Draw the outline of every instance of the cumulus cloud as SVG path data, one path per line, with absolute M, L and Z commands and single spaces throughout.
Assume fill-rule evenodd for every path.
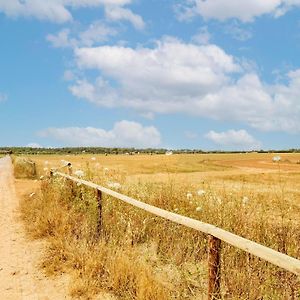
M 209 44 L 203 45 L 187 44 L 171 38 L 160 41 L 154 48 L 133 48 L 117 46 L 106 46 L 91 48 L 82 48 L 74 50 L 78 67 L 82 69 L 97 69 L 101 74 L 93 83 L 83 78 L 74 82 L 70 87 L 70 91 L 77 97 L 84 99 L 101 106 L 133 108 L 142 114 L 173 113 L 181 113 L 218 120 L 237 121 L 251 126 L 260 130 L 271 131 L 300 132 L 300 69 L 287 74 L 287 83 L 271 85 L 265 84 L 254 71 L 247 70 L 231 56 L 215 45 Z
M 42 20 L 47 20 L 55 22 L 60 23 L 66 22 L 72 20 L 72 16 L 69 10 L 65 6 L 64 1 L 49 1 L 29 0 L 25 1 L 13 0 L 0 0 L 0 10 L 8 16 L 15 18 L 20 16 L 27 17 L 33 17 Z
M 115 21 L 125 20 L 128 21 L 133 24 L 134 27 L 140 30 L 144 28 L 145 24 L 141 16 L 135 14 L 130 10 L 129 9 L 118 6 L 106 6 L 105 10 L 106 16 L 109 19 Z
M 90 47 L 107 41 L 110 37 L 114 36 L 118 33 L 116 29 L 108 26 L 100 21 L 96 21 L 89 25 L 89 27 L 85 30 L 75 34 L 73 34 L 69 28 L 65 28 L 61 30 L 55 34 L 51 34 L 47 35 L 46 39 L 51 43 L 53 47 L 58 48 L 69 48 L 82 47 L 86 46 Z
M 20 17 L 29 17 L 36 18 L 40 20 L 45 20 L 58 23 L 62 23 L 70 21 L 73 19 L 71 9 L 98 7 L 103 6 L 105 10 L 108 19 L 115 20 L 126 20 L 132 23 L 136 28 L 142 28 L 144 24 L 143 20 L 140 16 L 135 14 L 127 8 L 122 7 L 129 4 L 133 1 L 131 0 L 57 0 L 53 1 L 35 0 L 0 0 L 0 12 L 2 12 L 9 17 L 15 18 Z
M 267 14 L 271 14 L 278 17 L 286 13 L 290 9 L 296 6 L 300 6 L 300 0 L 255 0 L 247 1 L 225 0 L 186 0 L 186 5 L 180 5 L 180 7 L 177 11 L 179 19 L 189 19 L 196 15 L 199 15 L 206 19 L 216 19 L 222 21 L 233 18 L 245 22 L 252 22 L 257 17 Z
M 77 45 L 77 41 L 75 39 L 71 39 L 70 36 L 70 29 L 63 29 L 54 35 L 52 34 L 47 35 L 46 39 L 51 43 L 53 47 L 57 48 L 61 48 L 74 47 Z
M 88 127 L 84 128 L 77 127 L 57 128 L 49 128 L 40 132 L 39 135 L 43 137 L 50 137 L 62 143 L 67 146 L 88 146 L 111 147 L 136 147 L 140 148 L 151 147 L 155 147 L 161 145 L 161 136 L 159 131 L 155 127 L 151 126 L 147 127 L 135 122 L 123 120 L 124 121 L 117 122 L 111 130 L 106 130 L 99 128 Z
M 232 150 L 256 150 L 261 148 L 261 143 L 258 141 L 245 130 L 229 130 L 225 132 L 219 132 L 211 131 L 206 134 L 205 137 L 210 140 L 218 146 L 222 148 L 228 148 Z
M 178 111 L 187 100 L 203 96 L 228 82 L 228 74 L 238 72 L 239 67 L 231 56 L 215 45 L 205 45 L 201 46 L 190 44 L 185 44 L 176 40 L 165 40 L 158 43 L 156 48 L 140 48 L 134 49 L 126 47 L 108 46 L 76 49 L 75 54 L 78 66 L 84 69 L 99 69 L 103 75 L 93 84 L 84 80 L 79 81 L 71 87 L 71 91 L 77 96 L 102 105 L 132 107 L 142 111 L 165 112 Z M 108 78 L 115 80 L 120 88 L 111 87 Z

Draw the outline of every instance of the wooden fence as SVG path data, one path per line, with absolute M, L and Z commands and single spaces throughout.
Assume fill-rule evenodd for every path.
M 52 170 L 49 176 L 59 176 L 96 190 L 97 196 L 99 217 L 98 226 L 98 232 L 100 232 L 102 224 L 102 192 L 126 203 L 134 206 L 155 215 L 171 221 L 178 224 L 194 229 L 203 233 L 208 234 L 209 238 L 208 247 L 208 273 L 209 277 L 208 288 L 208 299 L 221 299 L 221 272 L 221 262 L 220 257 L 221 251 L 221 241 L 225 242 L 233 246 L 271 263 L 288 271 L 300 276 L 300 260 L 294 258 L 257 243 L 239 236 L 210 224 L 164 210 L 154 206 L 147 204 L 94 183 L 77 178 L 72 176 L 72 165 L 68 163 L 69 175 Z

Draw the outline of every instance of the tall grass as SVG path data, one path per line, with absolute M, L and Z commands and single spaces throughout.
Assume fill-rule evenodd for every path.
M 27 158 L 19 157 L 14 157 L 12 158 L 14 169 L 14 176 L 17 178 L 32 178 L 30 179 L 36 178 L 37 174 L 36 166 L 35 162 Z
M 103 290 L 109 292 L 119 299 L 201 299 L 206 296 L 207 284 L 207 236 L 196 231 L 177 225 L 125 204 L 109 196 L 104 196 L 103 205 L 103 225 L 100 237 L 97 232 L 98 212 L 94 191 L 58 178 L 43 180 L 40 193 L 23 201 L 21 210 L 29 232 L 34 238 L 47 238 L 49 246 L 41 266 L 49 276 L 66 271 L 72 275 L 70 294 L 75 297 L 91 298 Z M 179 185 L 171 181 L 167 183 L 148 183 L 124 184 L 124 176 L 115 171 L 107 174 L 102 170 L 96 174 L 88 168 L 86 172 L 86 178 L 103 185 L 111 181 L 119 181 L 122 186 L 120 192 L 153 205 L 210 223 L 294 257 L 300 258 L 300 242 L 299 221 L 291 218 L 291 208 L 295 214 L 300 212 L 298 206 L 292 207 L 282 188 L 280 193 L 268 193 L 242 188 L 235 192 L 226 190 L 226 186 L 217 189 L 205 182 L 197 187 L 183 183 Z M 222 243 L 222 294 L 224 299 L 298 299 L 300 295 L 300 283 L 297 277 L 233 247 Z M 199 188 L 206 192 L 197 194 Z M 193 195 L 187 197 L 187 190 Z

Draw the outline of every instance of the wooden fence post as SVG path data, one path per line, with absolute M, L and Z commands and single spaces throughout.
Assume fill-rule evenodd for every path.
M 73 174 L 72 169 L 72 164 L 70 163 L 69 162 L 67 166 L 68 168 L 68 172 L 70 176 L 72 176 L 72 172 Z
M 221 299 L 221 284 L 220 286 L 221 278 L 221 269 L 220 258 L 221 240 L 211 235 L 209 235 L 208 246 L 208 272 L 209 276 L 208 287 L 208 300 L 217 300 Z
M 75 189 L 74 182 L 71 180 L 66 181 L 69 182 L 69 186 L 71 191 L 72 198 L 73 197 L 75 196 L 75 192 L 76 190 Z M 67 164 L 68 172 L 69 176 L 72 176 L 73 173 L 72 168 L 72 164 L 70 162 Z
M 37 175 L 36 163 L 34 161 L 33 166 L 33 176 L 36 177 Z
M 99 238 L 102 227 L 102 191 L 101 191 L 97 189 L 96 192 L 97 201 L 98 213 L 98 217 L 97 230 L 97 234 Z

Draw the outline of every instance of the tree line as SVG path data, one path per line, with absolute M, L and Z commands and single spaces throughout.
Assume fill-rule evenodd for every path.
M 171 149 L 158 148 L 160 149 L 154 148 L 139 149 L 133 148 L 118 148 L 96 147 L 73 147 L 51 148 L 43 148 L 21 147 L 0 147 L 0 154 L 32 155 L 43 154 L 47 155 L 56 154 L 97 154 L 112 155 L 125 154 L 130 155 L 147 154 L 151 155 L 158 154 L 164 154 Z M 207 154 L 236 153 L 296 153 L 300 153 L 300 149 L 263 150 L 255 151 L 222 151 L 218 150 L 212 151 L 206 151 L 199 149 L 175 149 L 170 151 L 174 154 Z

